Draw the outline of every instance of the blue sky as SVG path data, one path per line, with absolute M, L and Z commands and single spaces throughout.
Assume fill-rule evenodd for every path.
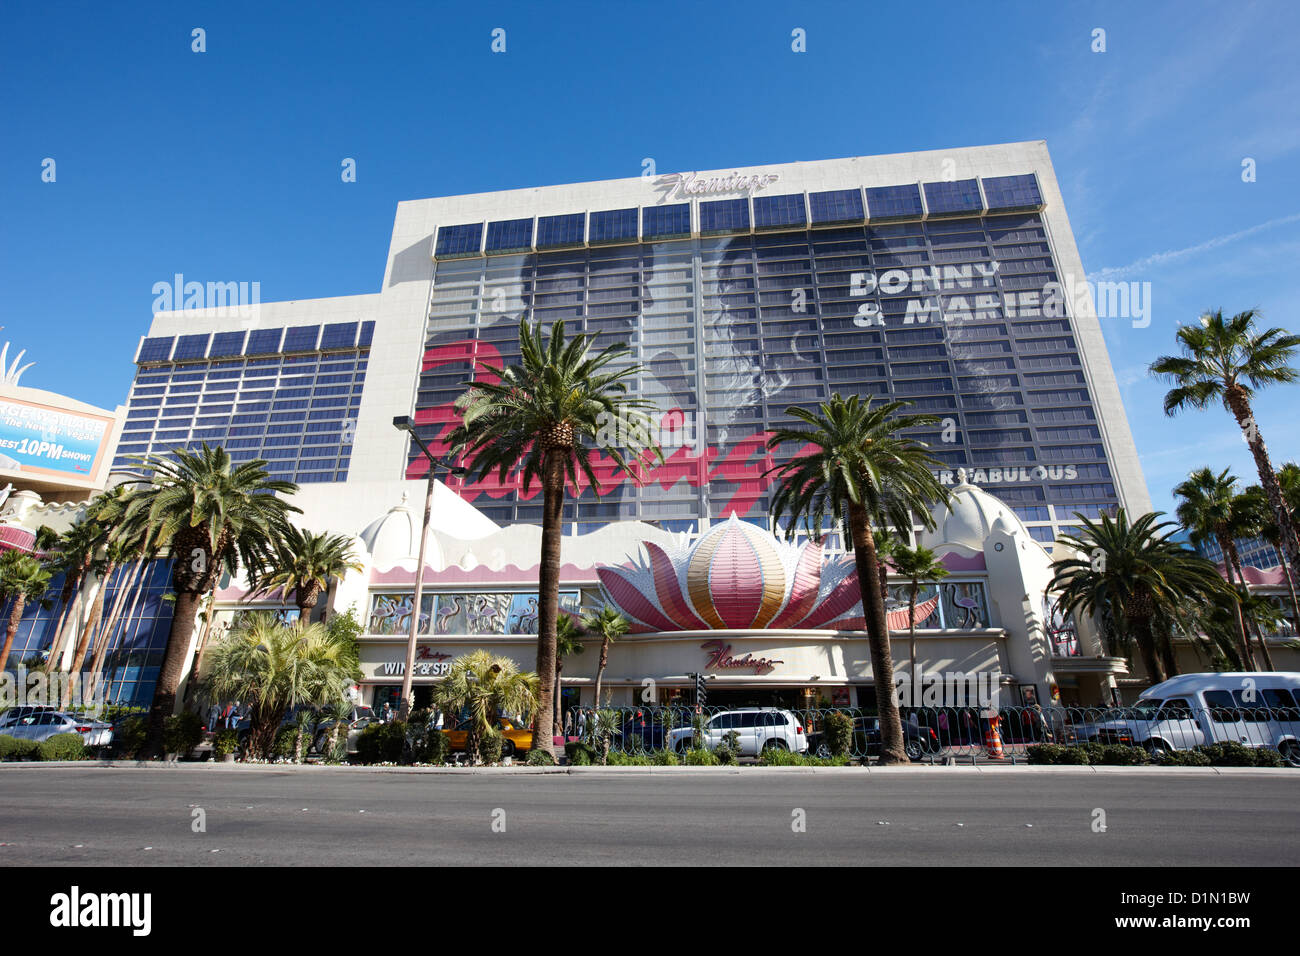
M 1192 468 L 1209 462 L 1253 481 L 1253 466 L 1233 423 L 1219 409 L 1166 420 L 1144 366 L 1173 347 L 1173 330 L 1207 308 L 1261 308 L 1268 323 L 1300 330 L 1300 73 L 1292 47 L 1300 29 L 1300 3 L 1100 3 L 372 3 L 140 3 L 85 3 L 0 5 L 0 320 L 4 335 L 36 362 L 22 382 L 109 407 L 126 399 L 136 341 L 149 325 L 153 284 L 179 273 L 201 280 L 259 281 L 262 301 L 378 292 L 396 203 L 404 199 L 639 175 L 646 156 L 663 172 L 1047 139 L 1085 266 L 1092 276 L 1151 283 L 1151 324 L 1106 319 L 1103 325 L 1155 505 L 1170 509 L 1169 489 Z M 1256 412 L 1275 461 L 1299 457 L 1297 386 L 1260 395 Z M 340 181 L 343 157 L 357 160 L 357 182 Z M 489 51 L 495 27 L 506 29 L 507 53 Z M 806 30 L 807 53 L 791 52 L 791 30 Z M 194 27 L 206 30 L 207 53 L 190 51 Z M 56 182 L 40 181 L 44 158 L 56 160 Z M 1256 182 L 1242 182 L 1242 160 L 1255 159 Z M 1091 51 L 1096 28 L 1105 29 L 1106 52 Z

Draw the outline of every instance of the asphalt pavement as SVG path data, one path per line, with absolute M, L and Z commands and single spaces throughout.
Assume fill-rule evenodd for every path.
M 683 769 L 677 772 L 584 768 L 571 772 L 458 771 L 413 773 L 327 768 L 175 766 L 161 768 L 11 765 L 0 766 L 0 865 L 191 865 L 625 865 L 831 864 L 846 865 L 1295 865 L 1300 844 L 1300 771 L 1252 771 L 919 767 L 883 770 Z

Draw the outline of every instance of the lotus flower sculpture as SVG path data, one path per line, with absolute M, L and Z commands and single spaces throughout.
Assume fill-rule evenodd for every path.
M 631 633 L 707 630 L 798 629 L 857 630 L 865 627 L 855 566 L 850 556 L 825 562 L 821 544 L 811 541 L 797 546 L 780 541 L 769 532 L 731 516 L 687 547 L 668 549 L 644 541 L 645 556 L 642 562 L 596 569 L 607 597 L 632 623 Z M 908 627 L 908 609 L 904 606 L 887 614 L 891 630 Z M 917 622 L 926 620 L 936 608 L 938 597 L 917 605 Z

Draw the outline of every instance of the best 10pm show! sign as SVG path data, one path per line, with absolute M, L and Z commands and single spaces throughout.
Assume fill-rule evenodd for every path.
M 24 474 L 79 478 L 88 481 L 92 479 L 110 437 L 113 420 L 107 417 L 65 411 L 52 407 L 12 399 L 0 401 L 0 471 L 16 471 Z

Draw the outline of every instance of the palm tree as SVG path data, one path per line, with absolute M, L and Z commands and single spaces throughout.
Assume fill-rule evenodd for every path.
M 663 459 L 662 452 L 650 434 L 649 401 L 628 396 L 628 380 L 634 380 L 641 368 L 636 362 L 612 369 L 610 365 L 632 352 L 628 345 L 613 345 L 592 356 L 589 335 L 578 334 L 566 345 L 563 322 L 556 322 L 547 343 L 541 323 L 533 325 L 521 317 L 519 328 L 521 363 L 500 369 L 480 362 L 481 375 L 456 402 L 463 420 L 449 438 L 453 454 L 465 458 L 480 481 L 495 471 L 503 484 L 507 474 L 519 469 L 521 493 L 529 492 L 535 479 L 541 483 L 543 507 L 539 589 L 537 674 L 541 675 L 536 733 L 541 748 L 553 756 L 553 724 L 562 509 L 567 486 L 578 488 L 580 473 L 599 495 L 602 489 L 591 462 L 598 449 L 620 470 L 640 484 L 641 467 Z
M 212 648 L 203 692 L 210 701 L 238 700 L 251 705 L 248 750 L 253 756 L 268 756 L 285 715 L 296 706 L 323 706 L 345 695 L 347 687 L 361 677 L 353 644 L 319 623 L 280 624 L 272 613 L 256 612 L 245 615 L 239 627 L 233 630 Z
M 1256 331 L 1257 310 L 1248 310 L 1225 320 L 1221 310 L 1202 316 L 1200 325 L 1181 326 L 1176 335 L 1184 353 L 1180 356 L 1163 356 L 1150 365 L 1150 371 L 1175 385 L 1164 397 L 1164 411 L 1169 417 L 1186 408 L 1204 409 L 1211 401 L 1218 399 L 1237 421 L 1254 459 L 1262 487 L 1278 525 L 1282 548 L 1289 562 L 1288 577 L 1300 566 L 1300 543 L 1261 434 L 1254 417 L 1251 402 L 1256 390 L 1269 385 L 1293 383 L 1300 375 L 1291 365 L 1300 337 L 1278 327 Z
M 807 426 L 775 428 L 767 446 L 769 450 L 786 443 L 812 446 L 790 461 L 775 467 L 780 483 L 772 502 L 772 515 L 778 520 L 788 512 L 795 521 L 802 519 L 809 533 L 820 541 L 828 514 L 846 528 L 852 544 L 870 647 L 882 741 L 880 763 L 908 763 L 894 688 L 893 663 L 885 612 L 885 590 L 881 585 L 879 560 L 870 523 L 883 515 L 895 528 L 911 527 L 913 510 L 927 513 L 931 503 L 947 499 L 947 493 L 930 471 L 942 464 L 927 452 L 924 445 L 897 433 L 915 427 L 937 423 L 933 415 L 899 414 L 910 403 L 894 402 L 874 408 L 854 395 L 845 400 L 837 392 L 815 413 L 793 405 L 785 413 Z
M 474 762 L 481 762 L 480 740 L 497 732 L 496 725 L 501 714 L 524 714 L 538 707 L 539 675 L 529 672 L 519 672 L 511 658 L 497 656 L 486 650 L 478 650 L 453 659 L 446 676 L 434 687 L 433 698 L 435 705 L 449 718 L 468 711 L 469 721 L 467 732 L 466 752 Z M 535 749 L 539 742 L 535 733 L 533 744 Z
M 63 574 L 63 582 L 55 605 L 57 621 L 54 637 L 51 642 L 49 660 L 55 671 L 63 654 L 65 641 L 75 618 L 74 609 L 82 582 L 92 569 L 95 555 L 104 537 L 104 530 L 88 509 L 79 521 L 59 536 L 46 560 L 47 566 L 53 574 Z
M 153 756 L 160 752 L 163 721 L 173 710 L 184 663 L 189 650 L 202 596 L 218 581 L 223 567 L 228 570 L 242 559 L 245 567 L 252 567 L 270 540 L 287 532 L 287 513 L 301 511 L 277 495 L 296 492 L 295 483 L 271 478 L 262 459 L 236 464 L 223 447 L 211 448 L 205 442 L 197 452 L 176 448 L 169 457 L 153 454 L 138 457 L 142 467 L 139 486 L 130 492 L 123 522 L 126 529 L 140 537 L 143 551 L 167 548 L 172 557 L 171 573 L 175 600 L 171 627 L 151 706 L 148 738 L 144 752 Z
M 51 574 L 37 559 L 16 550 L 7 550 L 0 554 L 0 598 L 11 601 L 10 610 L 3 645 L 0 649 L 0 673 L 7 669 L 15 637 L 27 604 L 42 597 L 48 588 Z
M 1060 542 L 1075 550 L 1078 556 L 1062 556 L 1053 562 L 1055 572 L 1047 591 L 1056 593 L 1059 606 L 1070 613 L 1087 612 L 1109 621 L 1118 644 L 1136 643 L 1151 681 L 1156 684 L 1171 676 L 1174 666 L 1170 630 L 1165 626 L 1180 610 L 1194 602 L 1208 603 L 1227 589 L 1216 568 L 1207 559 L 1171 540 L 1175 523 L 1158 521 L 1162 513 L 1146 513 L 1131 523 L 1122 507 L 1113 518 L 1104 512 L 1097 522 L 1076 514 L 1082 530 L 1061 537 Z
M 1263 489 L 1258 485 L 1250 485 L 1241 494 L 1248 503 L 1248 510 L 1254 516 L 1255 532 L 1276 548 L 1290 596 L 1293 615 L 1292 620 L 1296 627 L 1300 629 L 1300 603 L 1293 571 L 1281 542 L 1281 533 Z M 1289 461 L 1278 470 L 1278 477 L 1286 509 L 1294 525 L 1300 512 L 1300 466 Z
M 317 534 L 290 525 L 283 535 L 270 539 L 265 553 L 261 555 L 261 564 L 250 571 L 254 593 L 265 593 L 279 588 L 286 596 L 292 592 L 302 618 L 306 620 L 334 579 L 342 577 L 349 570 L 359 571 L 363 569 L 354 552 L 351 539 L 344 535 Z
M 80 632 L 68 670 L 69 674 L 78 674 L 83 666 L 92 635 L 97 629 L 102 617 L 106 591 L 113 575 L 131 553 L 136 543 L 115 533 L 124 515 L 128 492 L 125 486 L 118 485 L 94 497 L 85 514 L 85 521 L 92 523 L 96 530 L 96 548 L 103 546 L 105 554 L 103 561 L 92 564 L 98 583 L 88 616 Z
M 585 648 L 582 642 L 583 632 L 571 614 L 561 613 L 557 620 L 556 662 L 554 704 L 554 728 L 563 729 L 562 700 L 562 674 L 564 658 L 583 653 Z
M 1176 509 L 1176 517 L 1195 543 L 1201 544 L 1214 539 L 1223 553 L 1225 572 L 1235 592 L 1238 578 L 1244 580 L 1235 539 L 1248 531 L 1253 521 L 1248 502 L 1236 494 L 1236 480 L 1227 469 L 1216 475 L 1207 467 L 1192 472 L 1187 479 L 1174 488 L 1174 495 L 1182 499 Z M 1255 668 L 1245 621 L 1238 606 L 1237 625 L 1243 662 L 1250 670 Z
M 897 573 L 908 579 L 909 599 L 909 651 L 910 667 L 909 674 L 913 687 L 911 700 L 914 707 L 919 705 L 920 682 L 917 669 L 916 638 L 916 602 L 921 583 L 939 582 L 948 575 L 948 570 L 935 556 L 933 551 L 918 544 L 914 549 L 899 545 L 894 548 L 891 561 Z
M 599 708 L 601 704 L 600 697 L 604 672 L 607 666 L 609 647 L 615 640 L 625 635 L 630 627 L 630 621 L 615 608 L 606 605 L 599 611 L 592 611 L 582 618 L 582 629 L 589 634 L 600 638 L 600 652 L 595 683 L 594 707 Z

